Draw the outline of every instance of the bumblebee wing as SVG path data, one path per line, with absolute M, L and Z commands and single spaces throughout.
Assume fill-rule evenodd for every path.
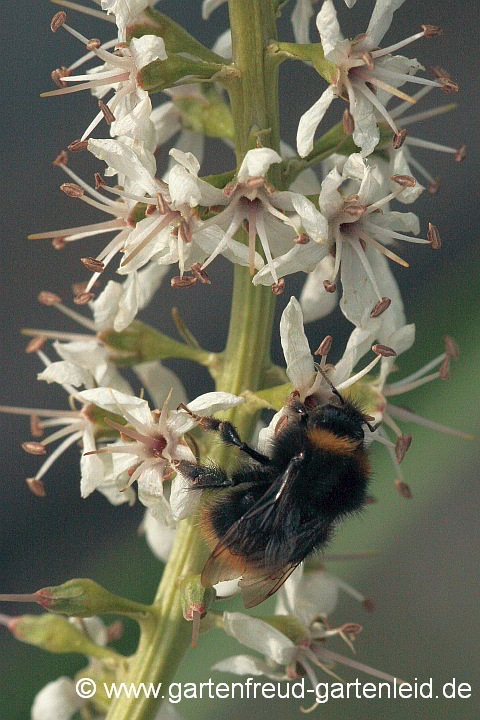
M 259 604 L 275 593 L 283 584 L 297 567 L 298 563 L 286 565 L 278 571 L 268 571 L 266 568 L 263 572 L 259 571 L 247 571 L 245 575 L 239 583 L 239 585 L 242 589 L 245 608 L 250 608 Z
M 262 568 L 252 568 L 248 561 L 256 549 L 256 539 L 249 522 L 256 517 L 262 532 L 273 532 L 281 519 L 274 510 L 285 505 L 293 483 L 289 482 L 297 475 L 298 458 L 294 458 L 277 482 L 269 486 L 265 492 L 229 529 L 213 550 L 204 567 L 201 578 L 202 584 L 207 587 L 222 581 L 234 579 L 243 575 L 243 587 L 263 583 L 265 587 L 257 592 L 260 598 L 250 606 L 257 604 L 274 592 L 281 586 L 295 566 L 286 565 L 288 573 L 283 578 L 284 568 L 275 563 L 276 568 L 266 570 Z
M 203 569 L 201 576 L 201 581 L 204 587 L 209 587 L 223 581 L 232 580 L 244 575 L 247 569 L 247 560 L 245 556 L 235 554 L 230 550 L 228 541 L 222 540 L 217 545 L 208 559 Z

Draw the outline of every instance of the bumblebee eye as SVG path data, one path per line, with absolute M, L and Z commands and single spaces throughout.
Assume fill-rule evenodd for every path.
M 294 401 L 296 402 L 291 403 L 289 408 L 292 413 L 303 423 L 308 419 L 308 412 L 304 404 L 299 401 Z

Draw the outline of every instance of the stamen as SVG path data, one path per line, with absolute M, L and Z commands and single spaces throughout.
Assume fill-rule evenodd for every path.
M 189 287 L 193 285 L 197 282 L 197 278 L 193 276 L 184 275 L 182 276 L 176 276 L 171 278 L 171 288 L 184 288 Z
M 146 229 L 142 240 L 142 232 L 136 239 L 138 243 L 132 251 L 121 261 L 120 267 L 123 267 L 136 257 L 148 244 L 156 234 L 160 233 L 165 227 L 167 227 L 171 219 L 170 214 L 162 218 L 160 217 L 156 220 Z M 128 247 L 124 250 L 127 251 Z
M 407 102 L 403 102 L 390 111 L 391 112 L 391 116 L 395 119 L 401 116 L 403 113 L 411 108 L 411 103 Z M 434 89 L 431 87 L 422 87 L 422 88 L 412 95 L 412 96 L 417 102 L 423 97 Z
M 441 81 L 433 81 L 428 78 L 418 77 L 414 75 L 407 74 L 376 67 L 375 72 L 375 80 L 378 82 L 376 75 L 403 81 L 433 87 L 442 87 Z M 393 93 L 389 86 L 387 86 L 382 88 L 413 104 L 417 101 L 411 96 L 406 95 L 396 88 L 395 87 Z M 374 82 L 373 78 L 370 82 Z M 380 84 L 379 87 L 383 87 Z
M 398 135 L 399 131 L 393 119 L 387 110 L 372 91 L 369 89 L 365 83 L 359 83 L 356 85 L 359 90 L 377 109 L 382 115 L 385 119 L 396 135 Z
M 340 391 L 344 390 L 352 385 L 364 376 L 370 372 L 381 359 L 382 355 L 378 354 L 367 366 L 357 373 L 336 387 Z
M 398 387 L 394 387 L 393 385 L 387 385 L 384 390 L 384 396 L 389 397 L 401 394 L 412 390 L 440 377 L 440 372 L 436 372 L 408 383 L 403 381 L 399 384 L 394 384 Z
M 270 271 L 275 283 L 278 283 L 278 278 L 269 246 L 267 234 L 265 229 L 264 220 L 262 214 L 259 214 L 257 218 L 257 230 L 265 255 Z
M 26 482 L 28 486 L 32 493 L 38 497 L 45 497 L 46 493 L 44 485 L 42 481 L 34 477 L 26 478 Z
M 364 268 L 366 273 L 370 280 L 372 284 L 373 289 L 380 302 L 384 301 L 380 293 L 374 274 L 366 256 L 364 251 L 359 247 L 357 242 L 353 241 L 351 245 L 357 254 Z
M 29 454 L 38 455 L 46 455 L 46 450 L 43 443 L 34 441 L 26 441 L 28 442 L 23 442 L 21 446 L 23 450 Z
M 66 147 L 73 152 L 80 152 L 86 150 L 88 147 L 88 141 L 80 140 L 82 139 L 77 139 L 71 143 Z
M 441 246 L 441 240 L 439 232 L 437 227 L 429 223 L 428 226 L 427 239 L 431 244 L 433 249 L 438 250 Z
M 383 297 L 374 307 L 370 313 L 370 317 L 376 318 L 383 314 L 387 310 L 391 303 L 391 299 L 387 297 Z
M 83 436 L 83 431 L 81 430 L 71 435 L 64 440 L 47 459 L 38 472 L 35 477 L 37 481 L 40 480 L 47 471 L 54 463 L 59 456 L 72 445 Z
M 331 349 L 333 338 L 331 335 L 327 335 L 322 341 L 317 349 L 314 353 L 314 355 L 322 356 L 326 358 Z
M 415 122 L 420 122 L 446 113 L 456 108 L 458 103 L 450 103 L 438 107 L 432 108 L 428 110 L 403 117 L 402 118 L 402 124 L 406 126 Z
M 374 59 L 391 53 L 425 36 L 425 32 L 423 31 L 406 38 L 403 40 L 384 48 L 377 50 L 372 51 L 371 55 Z
M 191 270 L 201 283 L 206 284 L 211 284 L 211 282 L 208 275 L 205 271 L 201 269 L 201 263 L 195 263 L 191 265 Z
M 115 19 L 113 15 L 109 15 L 104 12 L 86 7 L 78 3 L 67 0 L 50 0 L 55 4 L 74 10 L 76 10 L 84 14 L 92 16 L 106 21 L 115 24 Z
M 348 109 L 349 108 L 345 108 L 343 115 L 343 128 L 346 135 L 352 135 L 355 129 L 355 125 L 353 117 Z
M 366 221 L 364 224 L 366 228 L 370 230 L 373 234 L 378 235 L 385 237 L 398 239 L 402 240 L 416 244 L 431 244 L 429 240 L 422 239 L 409 236 L 405 234 L 394 231 L 382 226 L 379 226 L 372 222 Z
M 389 93 L 402 99 L 412 104 L 416 104 L 416 100 L 413 97 L 393 86 L 385 82 L 376 76 L 369 73 L 364 73 L 362 77 L 370 83 Z M 396 76 L 396 73 L 391 73 L 387 76 Z M 430 83 L 434 81 L 429 81 Z
M 119 219 L 115 220 L 110 220 L 99 223 L 95 223 L 82 226 L 50 231 L 42 233 L 30 234 L 27 239 L 43 239 L 61 237 L 66 238 L 74 235 L 81 234 L 85 237 L 89 235 L 83 234 L 93 231 L 97 234 L 108 232 L 125 226 L 125 223 L 123 219 Z
M 124 425 L 110 419 L 111 418 L 104 417 L 103 420 L 107 426 L 117 430 L 120 434 L 131 438 L 149 447 L 154 444 L 154 439 L 143 434 L 134 429 L 127 427 Z
M 404 267 L 409 267 L 409 263 L 401 258 L 383 245 L 379 242 L 365 233 L 363 232 L 358 236 L 362 239 L 372 245 L 376 249 L 386 256 L 400 265 Z
M 406 421 L 410 421 L 423 426 L 452 436 L 464 438 L 464 439 L 473 440 L 478 439 L 474 435 L 460 431 L 424 418 L 411 412 L 401 407 L 389 405 L 389 413 L 394 416 Z
M 410 136 L 409 135 L 406 142 L 410 145 L 438 151 L 443 152 L 450 153 L 455 155 L 458 151 L 456 148 L 433 142 Z
M 343 664 L 351 667 L 383 680 L 395 683 L 403 683 L 399 679 L 395 677 L 366 665 L 357 661 L 341 655 L 328 649 L 323 644 L 319 650 L 320 654 L 324 659 Z

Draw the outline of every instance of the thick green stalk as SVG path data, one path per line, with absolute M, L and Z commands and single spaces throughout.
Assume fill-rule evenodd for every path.
M 245 154 L 257 141 L 279 151 L 279 137 L 276 65 L 269 66 L 266 50 L 269 41 L 275 38 L 275 18 L 271 0 L 229 0 L 233 42 L 233 61 L 240 74 L 238 82 L 230 91 L 235 127 L 237 161 L 241 162 Z M 130 661 L 128 676 L 120 679 L 128 683 L 163 683 L 164 690 L 172 680 L 178 666 L 190 643 L 192 625 L 183 619 L 178 579 L 188 574 L 201 572 L 208 554 L 193 517 L 180 522 L 173 548 L 154 602 L 158 612 L 158 621 L 152 632 L 143 631 L 137 651 Z M 222 371 L 217 381 L 217 389 L 238 394 L 247 389 L 258 390 L 261 386 L 263 372 L 268 367 L 274 308 L 274 296 L 269 288 L 253 286 L 247 268 L 236 267 L 229 333 Z M 158 701 L 141 696 L 137 699 L 123 696 L 113 702 L 106 720 L 151 720 L 157 711 Z M 236 423 L 242 436 L 252 430 L 255 417 L 244 412 L 241 407 L 229 415 Z M 210 454 L 220 462 L 225 449 L 220 448 Z M 280 179 L 280 168 L 276 167 L 271 178 L 273 182 Z

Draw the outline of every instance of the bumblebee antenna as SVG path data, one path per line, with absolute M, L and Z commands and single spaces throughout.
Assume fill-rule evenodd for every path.
M 333 393 L 334 394 L 339 398 L 342 404 L 345 404 L 345 400 L 329 378 L 324 370 L 321 366 L 317 364 L 317 369 L 320 373 L 331 389 Z

